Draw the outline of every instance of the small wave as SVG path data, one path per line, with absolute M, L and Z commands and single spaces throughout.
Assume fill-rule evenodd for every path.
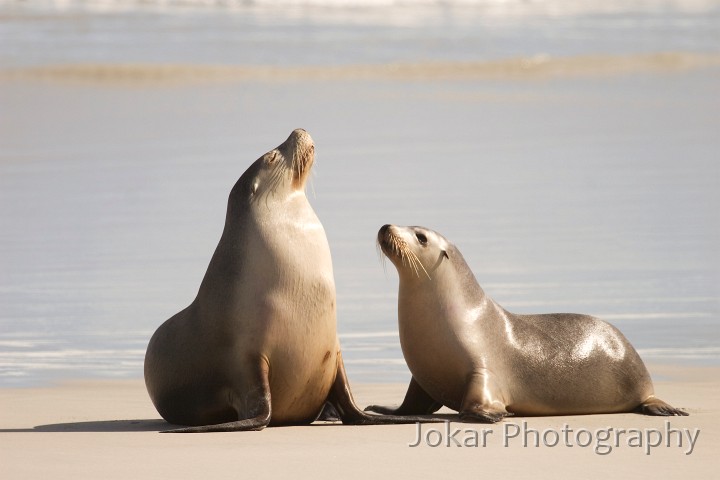
M 651 320 L 674 319 L 705 318 L 709 318 L 713 316 L 709 313 L 699 312 L 673 312 L 669 313 L 622 313 L 618 314 L 596 315 L 602 319 L 611 321 L 624 320 Z
M 53 345 L 55 342 L 51 340 L 34 340 L 0 340 L 0 348 L 5 349 L 26 349 L 35 348 L 46 345 Z M 0 356 L 2 355 L 0 352 Z
M 345 9 L 375 9 L 400 8 L 405 10 L 423 8 L 449 8 L 480 9 L 484 14 L 499 15 L 550 15 L 554 16 L 590 14 L 604 14 L 634 11 L 661 11 L 665 10 L 701 12 L 711 10 L 718 6 L 714 0 L 598 0 L 594 1 L 560 0 L 375 0 L 121 0 L 42 0 L 38 2 L 60 9 L 81 8 L 104 11 L 124 11 L 142 8 L 152 8 L 170 10 L 193 8 L 206 8 L 233 10 L 253 8 L 263 8 L 270 9 L 294 7 L 317 7 L 334 10 Z
M 29 80 L 124 84 L 202 83 L 211 82 L 271 82 L 355 80 L 483 80 L 529 80 L 536 79 L 682 71 L 720 66 L 720 55 L 670 52 L 663 53 L 616 56 L 608 55 L 565 57 L 552 57 L 544 55 L 499 61 L 403 63 L 370 65 L 328 66 L 288 66 L 173 65 L 151 64 L 79 64 L 32 67 L 0 70 L 0 81 L 25 81 Z
M 342 340 L 347 339 L 358 339 L 381 338 L 397 338 L 399 335 L 398 331 L 379 331 L 375 332 L 365 332 L 349 333 L 339 334 L 339 338 Z
M 698 347 L 696 348 L 654 348 L 638 349 L 638 353 L 644 358 L 657 358 L 683 360 L 696 360 L 711 361 L 720 359 L 720 347 Z
M 369 365 L 388 366 L 392 365 L 397 366 L 406 366 L 406 361 L 402 358 L 366 358 L 364 359 L 343 359 L 343 362 L 348 365 Z

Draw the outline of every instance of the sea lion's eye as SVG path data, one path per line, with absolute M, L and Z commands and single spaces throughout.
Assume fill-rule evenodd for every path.
M 427 238 L 424 234 L 420 233 L 416 233 L 416 237 L 422 246 L 426 246 L 427 244 Z

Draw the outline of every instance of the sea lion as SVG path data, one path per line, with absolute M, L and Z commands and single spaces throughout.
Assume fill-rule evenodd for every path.
M 384 418 L 362 412 L 354 403 L 345 373 L 336 330 L 336 297 L 330 250 L 324 230 L 305 194 L 304 187 L 314 161 L 314 143 L 306 131 L 298 128 L 279 146 L 260 157 L 240 177 L 229 196 L 224 230 L 194 301 L 159 327 L 149 342 L 144 365 L 145 383 L 151 399 L 161 416 L 172 424 L 192 426 L 174 432 L 195 432 L 259 430 L 269 425 L 305 424 L 314 421 L 327 403 L 333 407 L 342 421 L 349 424 L 410 423 L 418 418 Z
M 401 415 L 433 413 L 444 405 L 459 412 L 462 420 L 491 423 L 513 414 L 526 416 L 583 414 L 639 411 L 649 415 L 688 415 L 655 397 L 650 376 L 637 352 L 619 330 L 606 322 L 588 315 L 563 313 L 555 314 L 520 315 L 508 312 L 485 294 L 458 249 L 440 234 L 424 227 L 404 227 L 385 225 L 378 232 L 378 242 L 382 251 L 397 268 L 399 276 L 398 318 L 401 347 L 412 377 L 405 399 L 399 408 L 369 406 L 366 411 Z

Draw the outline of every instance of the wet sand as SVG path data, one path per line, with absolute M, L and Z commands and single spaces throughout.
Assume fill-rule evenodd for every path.
M 338 329 L 350 377 L 360 382 L 399 382 L 407 373 L 397 337 L 397 279 L 393 268 L 384 269 L 373 243 L 377 230 L 382 224 L 423 225 L 441 232 L 459 247 L 487 294 L 515 313 L 575 312 L 593 314 L 618 326 L 648 362 L 717 362 L 718 231 L 718 174 L 720 69 L 706 64 L 656 70 L 665 60 L 635 65 L 633 71 L 602 70 L 637 58 L 623 56 L 589 64 L 606 73 L 490 78 L 451 77 L 462 65 L 445 68 L 451 78 L 392 77 L 381 76 L 389 67 L 375 66 L 371 78 L 292 78 L 290 66 L 275 80 L 191 81 L 169 68 L 170 81 L 152 77 L 162 66 L 139 67 L 126 77 L 116 67 L 104 66 L 107 78 L 77 66 L 68 68 L 69 76 L 0 81 L 0 106 L 11 114 L 0 116 L 0 302 L 5 307 L 0 322 L 0 381 L 4 387 L 39 385 L 60 378 L 133 378 L 140 372 L 147 340 L 158 325 L 192 301 L 223 227 L 228 191 L 247 166 L 298 127 L 308 129 L 316 142 L 317 160 L 307 194 L 327 233 L 332 252 L 338 299 Z M 546 66 L 555 72 L 584 70 L 588 59 L 549 59 Z
M 427 441 L 414 448 L 417 426 L 354 427 L 322 424 L 213 435 L 159 435 L 167 426 L 151 405 L 141 380 L 86 380 L 39 388 L 0 388 L 0 475 L 4 478 L 230 478 L 294 476 L 302 478 L 384 478 L 510 475 L 514 478 L 709 477 L 716 471 L 720 429 L 718 369 L 682 365 L 717 351 L 696 342 L 716 338 L 713 285 L 717 247 L 713 242 L 714 166 L 706 152 L 714 148 L 715 101 L 705 93 L 717 90 L 713 70 L 594 78 L 587 84 L 565 79 L 527 83 L 423 83 L 383 81 L 295 82 L 292 91 L 253 83 L 198 88 L 52 81 L 8 82 L 2 90 L 3 100 L 17 115 L 6 124 L 1 196 L 10 228 L 4 232 L 7 319 L 2 354 L 6 383 L 45 383 L 76 375 L 138 377 L 147 338 L 158 324 L 191 299 L 220 231 L 227 191 L 246 164 L 297 125 L 308 127 L 318 142 L 319 170 L 310 194 L 333 246 L 339 306 L 338 330 L 347 348 L 350 379 L 397 381 L 407 375 L 395 334 L 396 281 L 384 275 L 371 243 L 375 229 L 384 222 L 421 223 L 441 229 L 462 246 L 486 291 L 517 312 L 580 311 L 601 315 L 621 327 L 645 358 L 656 350 L 675 367 L 650 367 L 658 396 L 692 414 L 668 419 L 631 414 L 507 419 L 498 426 L 451 424 L 422 427 Z M 400 403 L 406 385 L 353 383 L 359 405 Z M 659 446 L 630 445 L 629 430 L 663 432 L 666 428 L 699 433 L 689 456 L 689 440 L 659 438 Z M 542 433 L 555 446 L 524 444 L 522 435 L 503 439 L 523 429 Z M 598 449 L 589 436 L 625 431 L 611 450 Z M 443 163 L 443 178 L 429 169 L 444 150 L 452 152 L 465 163 Z M 62 334 L 41 335 L 48 317 Z M 270 100 L 283 107 L 282 119 L 264 107 Z M 606 162 L 599 144 L 618 159 Z M 446 427 L 462 445 L 443 438 Z M 584 108 L 591 107 L 599 116 L 587 119 Z M 564 161 L 582 157 L 579 168 Z M 524 192 L 507 201 L 506 191 Z M 338 118 L 338 103 L 348 108 Z M 678 226 L 664 232 L 669 220 Z
M 544 55 L 480 62 L 446 62 L 400 63 L 330 66 L 245 66 L 184 64 L 90 64 L 86 63 L 0 69 L 0 81 L 55 81 L 125 85 L 136 83 L 158 86 L 166 85 L 241 82 L 262 82 L 283 83 L 299 81 L 378 80 L 411 81 L 426 80 L 531 80 L 561 78 L 581 78 L 627 74 L 683 72 L 720 66 L 720 55 L 683 52 L 663 52 L 650 54 L 612 55 L 590 55 L 571 57 L 554 57 Z

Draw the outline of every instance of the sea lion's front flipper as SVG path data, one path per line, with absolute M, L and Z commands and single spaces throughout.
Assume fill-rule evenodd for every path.
M 495 423 L 512 414 L 507 411 L 505 405 L 499 398 L 500 396 L 497 387 L 493 381 L 492 374 L 484 368 L 482 371 L 474 373 L 468 377 L 466 391 L 459 414 L 461 420 L 470 422 L 487 423 Z
M 366 407 L 365 412 L 369 411 L 385 415 L 429 415 L 434 413 L 442 407 L 441 403 L 435 401 L 417 382 L 414 377 L 412 377 L 407 392 L 403 401 L 399 407 L 395 408 L 373 405 Z
M 341 420 L 339 414 L 332 403 L 326 402 L 323 407 L 323 408 L 315 420 L 315 421 L 319 421 L 336 422 Z
M 245 431 L 259 431 L 269 425 L 271 417 L 271 397 L 269 383 L 269 369 L 267 361 L 260 359 L 253 375 L 252 387 L 246 392 L 233 394 L 232 400 L 239 417 L 247 417 L 239 420 L 225 423 L 189 427 L 164 431 L 160 433 L 199 433 Z
M 343 424 L 358 425 L 404 424 L 408 424 L 420 422 L 440 422 L 446 420 L 438 417 L 385 415 L 371 415 L 364 412 L 359 409 L 354 401 L 344 367 L 341 352 L 338 352 L 337 374 L 327 400 L 336 410 Z

